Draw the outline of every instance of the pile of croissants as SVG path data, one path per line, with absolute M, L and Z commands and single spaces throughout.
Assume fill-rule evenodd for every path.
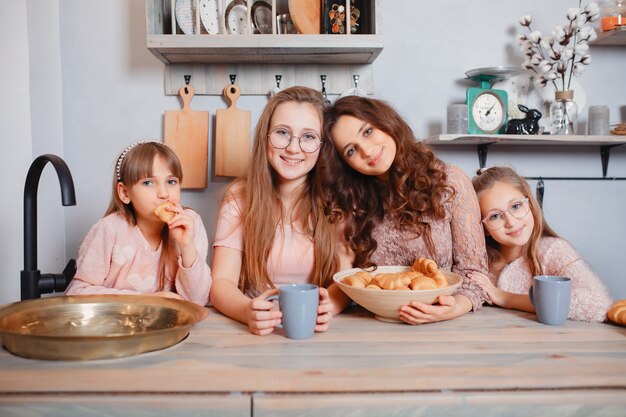
M 626 325 L 626 299 L 620 300 L 615 302 L 609 310 L 608 309 L 607 315 L 610 320 L 618 324 Z
M 412 266 L 412 270 L 393 273 L 380 273 L 373 275 L 365 271 L 360 271 L 352 275 L 343 278 L 342 283 L 355 287 L 377 290 L 430 290 L 448 286 L 448 282 L 444 273 L 439 270 L 435 261 L 428 258 L 417 258 Z

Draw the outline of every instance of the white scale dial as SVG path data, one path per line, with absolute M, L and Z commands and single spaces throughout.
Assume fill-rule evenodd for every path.
M 499 96 L 488 91 L 486 91 L 477 96 L 474 101 L 472 108 L 472 116 L 477 127 L 482 131 L 486 133 L 495 133 L 503 126 L 505 114 L 503 102 Z

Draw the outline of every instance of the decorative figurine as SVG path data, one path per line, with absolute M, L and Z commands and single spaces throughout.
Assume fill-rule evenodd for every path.
M 535 109 L 528 109 L 525 105 L 518 105 L 519 110 L 526 114 L 525 119 L 511 119 L 508 121 L 507 128 L 505 132 L 507 134 L 539 134 L 539 125 L 538 120 L 542 117 L 542 113 Z

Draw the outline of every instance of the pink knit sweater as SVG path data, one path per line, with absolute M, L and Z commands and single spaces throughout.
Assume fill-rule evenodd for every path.
M 149 294 L 159 291 L 158 268 L 162 245 L 156 250 L 152 250 L 137 226 L 130 224 L 120 213 L 113 213 L 101 219 L 90 229 L 79 250 L 77 273 L 66 291 L 66 295 L 83 294 Z M 165 266 L 165 291 L 174 291 L 185 299 L 201 305 L 207 304 L 210 287 L 212 282 L 210 269 L 206 261 L 208 246 L 207 235 L 200 216 L 190 209 L 185 209 L 186 213 L 193 217 L 195 226 L 195 243 L 198 257 L 190 268 L 183 267 L 179 256 L 170 258 Z M 169 242 L 172 253 L 176 253 L 176 248 L 173 242 Z
M 594 273 L 589 265 L 575 250 L 568 242 L 560 238 L 544 237 L 538 243 L 538 259 L 544 275 L 554 275 L 570 277 L 572 281 L 571 303 L 568 318 L 572 320 L 603 322 L 606 318 L 606 313 L 612 303 L 608 290 L 598 276 Z M 500 273 L 497 279 L 497 286 L 505 291 L 518 294 L 528 294 L 533 280 L 533 275 L 523 257 L 520 257 L 508 264 Z
M 423 236 L 416 237 L 413 233 L 398 230 L 391 219 L 385 218 L 381 223 L 376 225 L 372 233 L 378 245 L 372 256 L 373 262 L 378 265 L 411 265 L 417 257 L 427 257 L 435 260 L 440 269 L 457 273 L 463 278 L 463 283 L 457 292 L 465 296 L 471 301 L 473 310 L 479 309 L 488 297 L 479 285 L 467 277 L 469 272 L 476 271 L 486 274 L 488 272 L 484 233 L 482 229 L 478 200 L 468 176 L 459 168 L 451 164 L 445 164 L 449 184 L 456 193 L 444 204 L 446 216 L 441 220 L 424 218 L 420 220 L 429 224 L 436 253 L 430 252 Z

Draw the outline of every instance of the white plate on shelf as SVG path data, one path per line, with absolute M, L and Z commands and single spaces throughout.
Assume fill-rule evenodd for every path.
M 176 21 L 181 30 L 185 34 L 195 34 L 196 1 L 194 0 L 176 0 L 175 9 L 175 13 Z
M 248 34 L 247 11 L 247 5 L 245 0 L 233 0 L 227 7 L 225 13 L 225 23 L 227 34 Z
M 201 22 L 208 34 L 219 34 L 220 30 L 219 15 L 220 17 L 219 8 L 219 0 L 200 0 L 200 14 Z

